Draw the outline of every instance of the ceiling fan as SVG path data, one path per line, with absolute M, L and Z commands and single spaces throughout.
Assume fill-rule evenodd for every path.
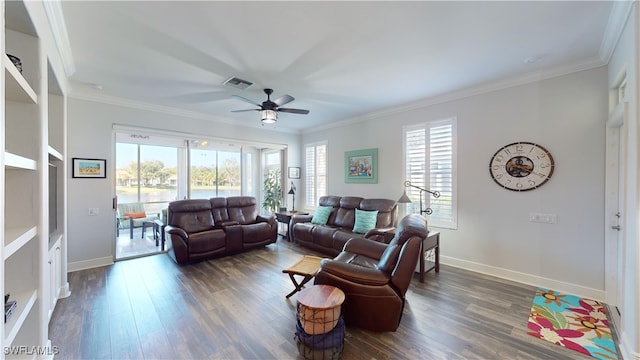
M 284 112 L 298 114 L 308 114 L 309 110 L 289 108 L 283 108 L 279 107 L 295 100 L 292 96 L 286 94 L 272 101 L 269 96 L 273 93 L 272 89 L 267 88 L 263 90 L 267 96 L 267 100 L 259 104 L 253 101 L 238 95 L 232 95 L 232 97 L 259 107 L 259 109 L 254 109 L 232 110 L 231 112 L 260 111 L 262 124 L 274 124 L 277 120 L 278 112 Z

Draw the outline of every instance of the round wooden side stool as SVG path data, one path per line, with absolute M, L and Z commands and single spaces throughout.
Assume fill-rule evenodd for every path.
M 307 359 L 338 359 L 343 351 L 345 331 L 345 326 L 341 311 L 341 306 L 346 298 L 343 291 L 333 286 L 325 285 L 313 285 L 300 291 L 298 295 L 296 334 L 297 344 L 300 355 Z

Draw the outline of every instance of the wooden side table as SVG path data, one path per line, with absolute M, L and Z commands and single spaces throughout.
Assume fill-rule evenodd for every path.
M 283 270 L 283 272 L 288 274 L 295 287 L 293 291 L 286 296 L 287 299 L 297 292 L 302 290 L 305 284 L 311 280 L 315 275 L 319 269 L 322 258 L 314 256 L 303 256 L 303 258 L 288 268 Z M 302 276 L 303 278 L 300 283 L 297 282 L 294 275 Z
M 434 269 L 437 274 L 439 271 L 439 232 L 433 231 L 428 233 L 428 236 L 421 242 L 420 257 L 419 262 L 420 282 L 424 282 L 424 273 Z M 431 266 L 425 270 L 426 263 Z M 427 257 L 431 259 L 427 261 L 425 258 Z
M 286 232 L 282 233 L 278 233 L 285 239 L 290 240 L 288 235 L 289 231 L 289 224 L 292 216 L 295 215 L 308 215 L 308 212 L 297 212 L 299 211 L 292 212 L 286 211 L 288 212 L 277 212 L 275 213 L 276 219 L 280 224 L 286 224 Z

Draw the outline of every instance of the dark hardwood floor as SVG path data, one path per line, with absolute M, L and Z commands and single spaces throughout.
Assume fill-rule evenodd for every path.
M 57 359 L 300 359 L 294 338 L 296 294 L 288 300 L 284 296 L 294 288 L 287 275 L 281 271 L 297 261 L 302 254 L 319 254 L 279 239 L 278 243 L 254 251 L 179 267 L 165 254 L 117 262 L 115 265 L 69 273 L 71 296 L 59 301 L 50 323 L 49 336 L 58 353 Z M 586 356 L 525 334 L 527 319 L 535 291 L 534 287 L 441 265 L 440 273 L 429 272 L 421 284 L 416 274 L 409 290 L 402 320 L 397 332 L 377 333 L 348 327 L 342 359 L 592 359 Z

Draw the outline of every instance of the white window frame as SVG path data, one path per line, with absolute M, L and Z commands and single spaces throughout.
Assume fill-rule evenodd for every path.
M 404 126 L 403 129 L 403 169 L 405 177 L 405 181 L 412 181 L 413 184 L 432 191 L 438 191 L 442 195 L 438 198 L 434 198 L 431 193 L 422 193 L 423 209 L 430 208 L 434 211 L 431 215 L 427 215 L 423 214 L 427 219 L 429 227 L 433 227 L 451 229 L 457 229 L 457 200 L 458 196 L 457 185 L 457 117 L 450 118 Z M 432 130 L 445 125 L 451 125 L 451 153 L 450 190 L 441 188 L 432 177 L 431 170 L 434 165 L 431 161 L 431 150 L 430 135 Z M 424 156 L 425 162 L 422 176 L 414 174 L 412 178 L 408 168 L 407 139 L 407 132 L 424 131 L 425 138 L 424 139 L 425 143 Z M 407 186 L 406 191 L 412 202 L 408 208 L 409 212 L 419 213 L 420 190 Z M 437 209 L 439 204 L 445 208 L 450 208 L 450 214 L 446 216 L 439 216 Z
M 286 207 L 286 193 L 287 189 L 284 174 L 283 160 L 285 157 L 284 150 L 280 149 L 263 149 L 261 152 L 261 161 L 262 167 L 260 171 L 260 177 L 261 181 L 259 189 L 260 189 L 260 207 L 264 203 L 265 197 L 264 189 L 262 185 L 264 181 L 266 174 L 273 169 L 280 169 L 280 186 L 282 190 L 281 195 L 280 207 Z M 268 158 L 270 155 L 274 155 L 277 159 L 276 163 L 268 164 Z M 270 214 L 269 210 L 262 208 L 263 214 Z M 280 211 L 280 209 L 276 209 L 276 211 Z
M 305 163 L 304 172 L 304 182 L 305 186 L 304 199 L 304 209 L 314 210 L 318 205 L 318 201 L 321 196 L 325 196 L 328 192 L 328 141 L 320 141 L 318 142 L 308 143 L 304 145 L 304 159 Z M 324 146 L 325 151 L 324 176 L 324 188 L 319 187 L 323 181 L 318 181 L 318 161 L 317 152 L 318 148 Z M 309 164 L 309 160 L 307 153 L 310 148 L 313 148 L 314 153 L 313 158 L 313 163 Z

